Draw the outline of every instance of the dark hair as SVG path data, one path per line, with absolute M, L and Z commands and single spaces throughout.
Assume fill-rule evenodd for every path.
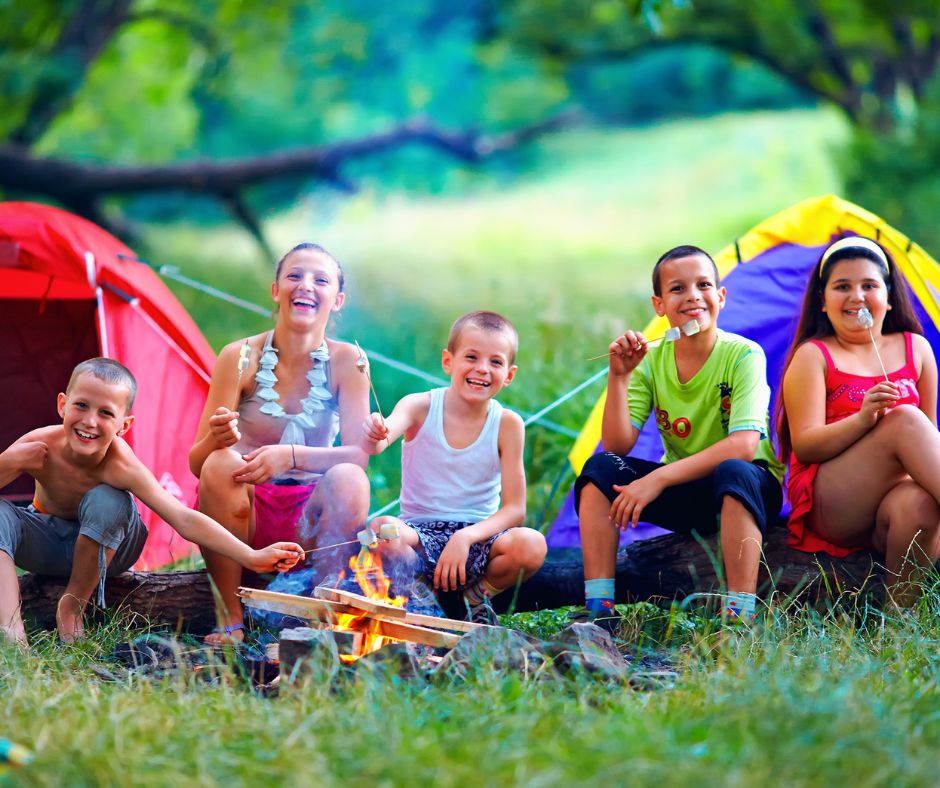
M 796 330 L 782 369 L 775 415 L 780 456 L 784 463 L 788 460 L 792 450 L 788 420 L 783 397 L 783 378 L 798 348 L 807 341 L 834 335 L 835 331 L 828 316 L 823 310 L 825 289 L 834 266 L 838 262 L 851 259 L 865 259 L 875 264 L 881 273 L 886 286 L 890 308 L 886 313 L 882 327 L 882 334 L 905 332 L 923 334 L 922 326 L 915 313 L 908 294 L 908 289 L 891 256 L 879 245 L 884 253 L 883 259 L 873 250 L 862 245 L 842 247 L 827 257 L 825 250 L 814 266 L 807 285 Z
M 72 371 L 65 393 L 69 394 L 77 381 L 83 374 L 89 374 L 110 385 L 119 385 L 128 388 L 128 397 L 126 407 L 126 413 L 130 412 L 135 400 L 137 392 L 137 382 L 133 375 L 125 366 L 110 358 L 99 357 L 80 362 Z
M 497 313 L 489 311 L 475 311 L 463 315 L 456 320 L 451 328 L 448 339 L 447 348 L 452 354 L 456 351 L 461 332 L 468 326 L 472 326 L 489 333 L 502 333 L 510 340 L 510 356 L 508 360 L 510 365 L 514 364 L 518 348 L 518 334 L 515 328 L 508 319 Z
M 285 261 L 294 253 L 302 251 L 308 251 L 324 255 L 335 263 L 338 273 L 339 292 L 344 292 L 344 272 L 341 263 L 327 250 L 323 247 L 317 244 L 309 242 L 302 242 L 290 249 L 276 264 L 275 281 L 279 278 L 281 270 Z
M 677 259 L 694 256 L 703 256 L 712 264 L 716 286 L 720 286 L 720 279 L 716 264 L 710 255 L 702 249 L 693 245 L 680 245 L 669 250 L 662 255 L 657 261 L 652 271 L 652 283 L 653 291 L 656 296 L 661 296 L 661 267 L 667 262 Z

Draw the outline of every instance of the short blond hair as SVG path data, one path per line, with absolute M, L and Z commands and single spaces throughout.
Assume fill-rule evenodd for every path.
M 471 326 L 489 333 L 501 333 L 509 340 L 510 350 L 509 364 L 514 365 L 518 349 L 518 332 L 510 321 L 498 313 L 480 310 L 467 313 L 458 318 L 452 326 L 448 338 L 447 349 L 452 353 L 456 352 L 461 333 L 466 327 Z
M 110 358 L 99 357 L 80 362 L 72 371 L 65 393 L 69 394 L 77 381 L 83 374 L 90 374 L 107 384 L 125 386 L 128 390 L 128 396 L 126 408 L 126 413 L 130 412 L 135 400 L 137 392 L 137 382 L 130 370 L 118 362 Z

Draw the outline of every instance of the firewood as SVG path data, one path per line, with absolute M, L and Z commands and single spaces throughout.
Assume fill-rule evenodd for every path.
M 386 619 L 404 620 L 408 614 L 402 607 L 398 607 L 354 593 L 323 586 L 318 586 L 314 592 L 315 597 L 320 600 L 324 599 L 342 603 L 362 611 L 372 614 L 381 612 Z
M 461 640 L 459 635 L 414 625 L 407 624 L 401 621 L 393 621 L 374 617 L 368 614 L 363 617 L 355 620 L 345 626 L 331 625 L 338 631 L 362 632 L 439 648 L 453 648 Z
M 349 605 L 333 601 L 258 589 L 240 587 L 237 593 L 248 606 L 294 616 L 303 619 L 332 622 L 340 614 L 358 615 L 360 611 Z
M 418 614 L 406 611 L 402 608 L 387 605 L 379 601 L 369 599 L 353 592 L 339 590 L 324 586 L 320 586 L 315 589 L 315 594 L 318 599 L 341 602 L 353 607 L 368 611 L 372 616 L 404 621 L 405 623 L 433 628 L 467 632 L 489 626 L 468 621 Z

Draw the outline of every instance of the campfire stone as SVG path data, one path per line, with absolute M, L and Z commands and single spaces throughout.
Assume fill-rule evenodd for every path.
M 618 650 L 609 634 L 603 629 L 592 623 L 573 623 L 552 639 L 545 651 L 554 658 L 556 668 L 566 675 L 582 672 L 602 678 L 624 682 L 628 677 L 628 667 L 625 658 Z
M 333 633 L 328 630 L 320 630 L 306 627 L 281 630 L 279 653 L 281 682 L 290 684 L 309 677 L 324 683 L 331 682 L 339 670 L 340 666 L 339 650 Z
M 403 679 L 423 678 L 425 674 L 411 649 L 404 643 L 391 643 L 375 651 L 365 655 L 351 665 L 357 672 L 362 670 L 380 672 Z
M 538 641 L 513 630 L 495 627 L 472 630 L 462 637 L 456 646 L 443 659 L 434 672 L 434 677 L 440 679 L 466 679 L 482 671 L 502 673 L 512 672 L 520 674 L 524 678 L 541 678 L 555 673 L 546 657 L 537 646 Z

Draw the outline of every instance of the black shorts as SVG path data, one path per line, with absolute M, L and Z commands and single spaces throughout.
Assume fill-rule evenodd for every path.
M 738 501 L 750 512 L 762 534 L 778 515 L 782 505 L 782 487 L 763 461 L 726 460 L 719 464 L 710 476 L 668 487 L 642 510 L 641 520 L 668 530 L 680 533 L 690 533 L 694 530 L 702 537 L 718 532 L 720 513 L 724 496 L 729 495 Z M 626 485 L 660 468 L 663 464 L 608 452 L 594 454 L 586 463 L 575 485 L 575 509 L 579 507 L 581 491 L 587 483 L 593 483 L 611 502 L 618 496 L 612 485 Z

